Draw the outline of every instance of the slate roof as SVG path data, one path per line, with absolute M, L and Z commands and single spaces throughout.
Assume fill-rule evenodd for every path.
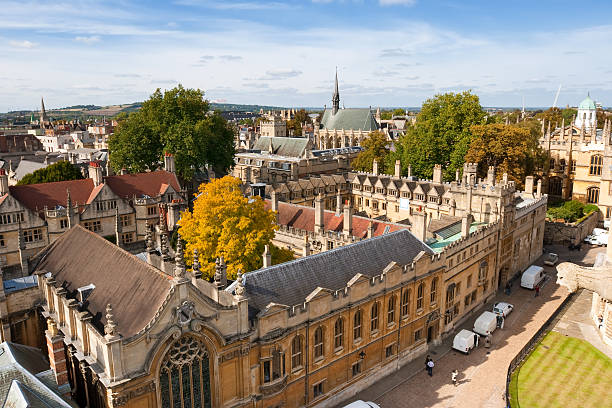
M 308 231 L 314 232 L 315 208 L 282 202 L 278 202 L 278 224 Z M 344 217 L 342 213 L 339 217 L 334 211 L 324 210 L 324 221 L 325 231 L 343 232 Z M 373 236 L 379 236 L 387 233 L 409 228 L 408 226 L 394 223 L 373 220 Z M 369 226 L 370 219 L 353 215 L 352 224 L 353 231 L 352 235 L 358 238 L 366 238 Z M 271 200 L 265 200 L 264 205 L 266 209 L 271 209 Z
M 460 225 L 459 226 L 459 230 L 460 232 L 461 217 L 455 217 L 448 215 L 442 215 L 440 219 L 432 219 L 429 225 L 428 230 L 435 234 L 443 230 L 456 224 Z M 437 234 L 441 236 L 448 235 L 443 237 L 445 238 L 452 235 L 457 232 L 450 233 L 450 234 L 442 232 L 443 233 Z
M 303 303 L 308 295 L 318 287 L 334 290 L 340 290 L 358 273 L 371 277 L 381 274 L 384 268 L 393 261 L 401 265 L 410 264 L 421 251 L 431 255 L 433 251 L 426 244 L 419 240 L 407 230 L 402 230 L 391 233 L 288 262 L 245 274 L 243 278 L 250 307 L 257 311 L 262 311 L 270 302 L 291 306 Z M 235 282 L 226 289 L 231 292 L 235 286 Z
M 90 284 L 96 285 L 83 306 L 94 316 L 92 322 L 103 334 L 103 327 L 106 323 L 105 311 L 107 304 L 112 304 L 118 331 L 125 339 L 137 333 L 149 323 L 163 302 L 171 287 L 171 277 L 96 234 L 78 225 L 66 232 L 57 240 L 42 251 L 42 257 L 36 269 L 40 271 L 51 272 L 57 283 L 67 290 L 67 297 L 75 298 L 77 289 Z
M 29 399 L 32 403 L 31 407 L 72 407 L 57 394 L 57 383 L 48 381 L 50 369 L 49 363 L 45 355 L 35 348 L 8 342 L 3 342 L 0 346 L 0 399 L 4 406 L 24 406 L 14 404 Z M 45 405 L 41 404 L 43 400 Z
M 25 160 L 21 160 L 18 165 L 14 171 L 15 174 L 13 178 L 19 182 L 25 175 L 32 173 L 37 170 L 47 167 L 48 165 L 40 162 Z
M 358 130 L 371 131 L 379 129 L 378 125 L 371 110 L 367 108 L 352 108 L 348 109 L 339 109 L 334 116 L 332 113 L 332 109 L 325 109 L 321 121 L 322 128 L 332 130 Z
M 263 136 L 258 139 L 253 147 L 253 150 L 259 150 L 263 152 L 269 152 L 269 146 L 271 141 L 272 143 L 273 154 L 290 157 L 304 157 L 306 150 L 309 146 L 309 138 L 275 137 Z

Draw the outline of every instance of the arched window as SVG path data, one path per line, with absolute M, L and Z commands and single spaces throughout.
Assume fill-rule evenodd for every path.
M 292 370 L 295 370 L 303 365 L 303 361 L 302 357 L 303 353 L 303 345 L 302 336 L 298 335 L 299 336 L 295 336 L 292 342 Z
M 417 292 L 416 309 L 418 310 L 423 308 L 424 285 L 422 282 L 418 287 Z
M 597 204 L 598 202 L 600 189 L 597 187 L 591 187 L 587 189 L 587 203 L 592 203 Z
M 342 318 L 338 318 L 335 323 L 334 328 L 334 345 L 335 349 L 339 349 L 339 348 L 343 347 L 344 324 L 344 323 Z
M 318 358 L 323 357 L 324 353 L 323 327 L 319 326 L 315 331 L 314 336 L 314 355 L 315 359 Z
M 410 289 L 406 289 L 402 295 L 401 304 L 401 315 L 403 319 L 409 315 L 410 307 Z
M 436 299 L 437 281 L 438 281 L 437 278 L 435 278 L 431 281 L 430 296 L 430 302 L 431 304 L 435 303 Z
M 394 322 L 395 318 L 394 319 L 395 313 L 395 302 L 396 304 L 395 296 L 391 296 L 388 301 L 387 320 L 387 324 L 390 324 Z
M 356 341 L 361 338 L 362 315 L 362 314 L 361 310 L 357 310 L 354 316 L 353 333 L 353 340 Z
M 590 160 L 589 175 L 601 175 L 602 165 L 603 161 L 603 157 L 600 155 L 593 155 Z
M 171 346 L 162 361 L 159 380 L 160 395 L 163 408 L 181 408 L 185 406 L 203 408 L 211 408 L 211 395 L 209 357 L 205 345 L 195 337 L 185 336 L 180 338 Z
M 371 331 L 375 331 L 378 330 L 379 324 L 378 326 L 379 318 L 379 304 L 378 302 L 374 302 L 371 309 Z
M 487 277 L 488 262 L 487 261 L 483 261 L 479 266 L 478 279 L 480 281 L 485 280 Z

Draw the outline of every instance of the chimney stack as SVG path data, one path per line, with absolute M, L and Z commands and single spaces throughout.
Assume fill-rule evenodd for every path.
M 487 184 L 491 186 L 494 186 L 496 177 L 495 174 L 496 171 L 495 166 L 490 166 L 488 167 L 487 176 Z
M 8 194 L 9 192 L 8 176 L 5 169 L 0 169 L 0 193 L 1 195 Z
M 532 196 L 533 194 L 534 181 L 534 177 L 532 176 L 527 176 L 525 182 L 525 192 L 527 195 Z
M 342 197 L 339 187 L 337 193 L 336 199 L 337 197 L 336 210 L 336 216 L 341 216 L 342 214 Z
M 372 166 L 373 170 L 372 171 L 373 175 L 377 176 L 379 175 L 379 171 L 378 162 L 375 158 L 373 161 L 373 165 Z
M 267 268 L 271 266 L 272 264 L 271 257 L 271 253 L 269 247 L 269 245 L 265 245 L 265 247 L 263 255 L 263 268 Z
M 315 199 L 315 232 L 319 234 L 324 234 L 324 215 L 323 194 L 319 193 Z
M 373 221 L 370 219 L 368 227 L 367 236 L 367 238 L 372 238 L 374 235 L 374 228 Z
M 410 163 L 408 166 L 407 173 L 407 177 L 410 178 L 412 177 L 412 169 Z
M 539 179 L 537 183 L 536 199 L 537 198 L 541 198 L 542 196 L 542 179 Z
M 467 213 L 462 217 L 461 234 L 462 237 L 467 237 L 469 234 L 470 229 L 471 225 L 474 220 L 474 218 L 471 213 Z
M 394 175 L 396 178 L 400 178 L 401 176 L 401 162 L 399 159 L 395 161 L 395 169 Z
M 55 321 L 48 317 L 47 322 L 48 330 L 46 330 L 46 338 L 48 354 L 51 369 L 55 375 L 56 380 L 60 394 L 65 397 L 69 397 L 71 391 L 69 382 L 67 369 L 65 347 L 62 336 L 58 329 Z
M 343 230 L 343 233 L 346 238 L 348 238 L 352 236 L 352 209 L 350 204 L 351 203 L 347 201 L 344 208 Z
M 415 212 L 413 215 L 413 220 L 414 222 L 412 226 L 412 233 L 421 241 L 425 242 L 427 234 L 427 213 L 423 212 Z
M 272 189 L 270 194 L 271 198 L 271 210 L 275 212 L 276 222 L 278 223 L 279 218 L 278 211 L 278 196 L 275 190 L 273 189 Z
M 303 253 L 303 257 L 309 256 L 310 254 L 310 245 L 308 237 L 308 235 L 305 235 L 304 242 Z
M 89 165 L 88 172 L 89 170 L 89 178 L 91 178 L 93 182 L 94 186 L 98 186 L 103 183 L 102 169 L 99 163 L 91 161 Z
M 175 168 L 175 161 L 174 156 L 170 153 L 165 152 L 164 157 L 164 167 L 165 171 L 174 173 L 176 171 Z
M 433 183 L 440 184 L 442 184 L 442 168 L 440 164 L 435 164 L 433 170 Z

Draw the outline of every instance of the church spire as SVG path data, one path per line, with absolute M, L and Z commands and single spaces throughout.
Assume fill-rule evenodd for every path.
M 41 96 L 41 104 L 40 121 L 40 125 L 42 126 L 46 120 L 46 113 L 44 104 L 44 100 Z
M 332 104 L 333 108 L 332 110 L 332 114 L 335 115 L 339 109 L 340 103 L 340 98 L 339 94 L 338 83 L 337 69 L 336 67 L 335 79 L 335 83 L 334 92 L 332 98 Z

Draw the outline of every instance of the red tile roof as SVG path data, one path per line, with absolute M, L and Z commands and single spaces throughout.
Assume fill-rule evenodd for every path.
M 282 202 L 278 202 L 278 224 L 313 232 L 314 230 L 315 208 Z M 326 210 L 324 213 L 324 227 L 325 231 L 343 232 L 344 215 L 336 216 L 335 212 Z M 352 235 L 358 238 L 366 238 L 369 225 L 370 219 L 353 215 L 352 223 L 353 229 Z M 373 237 L 383 235 L 386 227 L 390 227 L 387 233 L 409 228 L 409 226 L 400 224 L 372 220 L 374 229 Z M 270 210 L 271 206 L 270 200 L 265 200 L 265 208 Z
M 168 184 L 177 192 L 181 190 L 176 174 L 162 170 L 153 172 L 131 174 L 105 177 L 105 181 L 114 192 L 121 197 L 125 198 L 140 197 L 144 195 L 154 197 L 166 191 L 161 185 Z

